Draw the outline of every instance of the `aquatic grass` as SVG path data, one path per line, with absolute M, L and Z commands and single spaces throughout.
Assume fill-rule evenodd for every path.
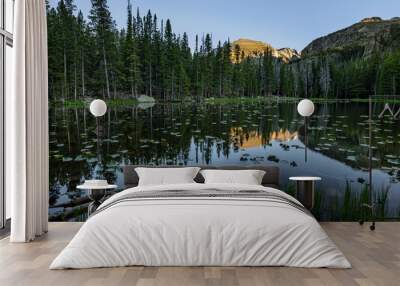
M 63 100 L 65 101 L 61 101 L 53 102 L 52 105 L 56 107 L 64 107 L 68 109 L 71 108 L 83 108 L 87 106 L 87 103 L 83 100 Z
M 343 203 L 342 211 L 340 214 L 342 220 L 352 221 L 357 220 L 368 217 L 369 213 L 365 205 L 370 203 L 369 198 L 369 190 L 367 184 L 363 184 L 361 191 L 354 191 L 350 183 L 346 180 L 346 186 L 344 198 Z
M 372 98 L 372 102 L 375 103 L 400 103 L 400 99 L 398 98 Z M 369 98 L 353 98 L 352 97 L 351 102 L 360 103 L 367 103 L 369 102 Z
M 318 213 L 326 213 L 327 210 L 330 216 L 328 219 L 332 220 L 347 221 L 356 221 L 361 219 L 366 220 L 371 219 L 372 213 L 365 205 L 371 203 L 369 199 L 369 189 L 368 184 L 363 184 L 361 190 L 359 191 L 354 190 L 350 182 L 347 180 L 342 201 L 337 193 L 332 200 L 329 200 L 329 205 L 324 209 L 323 199 L 325 195 L 323 191 L 316 192 L 315 205 L 313 212 L 318 219 Z M 389 195 L 389 187 L 382 187 L 381 190 L 374 192 L 374 196 L 373 201 L 376 205 L 376 209 L 375 217 L 378 219 L 386 218 Z M 321 203 L 319 204 L 317 195 L 321 197 Z
M 387 205 L 389 196 L 390 188 L 391 187 L 385 186 L 384 186 L 380 192 L 376 193 L 375 194 L 375 201 L 377 205 L 376 212 L 376 216 L 379 217 L 383 218 L 386 216 L 387 212 Z
M 284 102 L 288 103 L 293 102 L 297 102 L 301 99 L 294 97 L 272 96 L 260 96 L 250 97 L 231 96 L 227 97 L 215 97 L 205 98 L 204 102 L 208 104 L 222 105 L 227 104 L 241 104 L 262 103 L 267 101 L 272 102 Z M 87 98 L 88 99 L 68 99 L 61 101 L 52 101 L 50 104 L 55 107 L 76 108 L 82 108 L 87 107 L 91 99 Z M 348 102 L 363 103 L 370 102 L 368 98 L 335 99 L 331 99 L 323 97 L 311 97 L 310 99 L 316 103 L 331 103 Z M 136 98 L 116 98 L 114 99 L 105 99 L 107 105 L 111 107 L 131 106 L 139 103 Z M 376 98 L 372 100 L 375 103 L 400 103 L 400 99 L 388 99 Z M 162 103 L 193 103 L 196 99 L 189 98 L 185 98 L 182 100 L 167 101 Z
M 205 98 L 205 100 L 204 100 L 206 104 L 215 105 L 237 104 L 262 103 L 267 101 L 271 101 L 275 99 L 274 97 L 262 97 L 258 96 L 256 97 L 220 97 L 216 98 L 216 97 Z
M 130 106 L 138 104 L 138 100 L 133 98 L 129 98 L 125 99 L 114 99 L 106 100 L 107 105 L 111 107 L 129 106 Z
M 295 197 L 296 193 L 296 188 L 295 184 L 291 183 L 287 185 L 285 190 L 284 191 L 288 194 L 294 197 Z
M 351 219 L 352 213 L 354 210 L 355 198 L 354 194 L 352 194 L 352 190 L 351 185 L 347 180 L 344 194 L 342 210 L 341 211 L 341 215 L 343 218 L 344 219 Z
M 88 98 L 84 100 L 70 100 L 58 101 L 54 101 L 50 104 L 54 107 L 64 107 L 68 109 L 77 108 L 84 108 L 89 106 L 91 99 Z M 138 104 L 138 100 L 133 98 L 122 98 L 120 99 L 106 99 L 105 101 L 109 107 L 117 107 L 130 106 Z
M 351 99 L 339 99 L 335 98 L 317 97 L 309 97 L 308 99 L 312 100 L 315 103 L 345 103 L 351 101 Z M 274 96 L 270 98 L 272 98 L 281 102 L 285 102 L 288 103 L 293 102 L 297 102 L 301 100 L 303 98 L 295 97 L 275 96 Z
M 311 211 L 314 216 L 317 220 L 321 220 L 323 213 L 324 194 L 324 193 L 322 190 L 318 189 L 315 190 L 314 199 L 314 206 L 312 210 Z

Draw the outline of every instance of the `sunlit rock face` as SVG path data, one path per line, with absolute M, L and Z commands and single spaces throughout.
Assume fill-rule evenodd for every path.
M 240 47 L 241 56 L 248 57 L 248 56 L 253 57 L 257 57 L 264 54 L 267 51 L 271 52 L 272 56 L 281 60 L 287 63 L 292 60 L 300 58 L 300 55 L 295 49 L 287 48 L 276 49 L 269 44 L 261 41 L 257 41 L 249 39 L 238 39 L 232 43 L 232 55 L 231 57 L 233 62 L 236 62 L 235 47 L 238 46 Z
M 297 50 L 290 48 L 282 48 L 277 50 L 278 56 L 278 58 L 282 59 L 286 63 L 296 59 L 299 59 L 301 55 L 300 54 Z
M 382 18 L 378 17 L 367 17 L 369 18 L 365 18 L 359 22 L 364 23 L 378 22 L 381 22 L 382 20 Z
M 400 17 L 396 17 L 386 20 L 379 17 L 368 17 L 348 27 L 319 38 L 313 41 L 300 52 L 290 48 L 274 48 L 271 44 L 260 41 L 248 39 L 238 39 L 232 43 L 232 51 L 231 58 L 233 62 L 236 62 L 238 57 L 235 53 L 235 47 L 239 45 L 240 51 L 239 62 L 242 58 L 251 57 L 256 58 L 268 51 L 276 58 L 286 63 L 296 62 L 301 59 L 306 62 L 320 56 L 333 56 L 334 58 L 343 59 L 355 57 L 370 57 L 375 51 L 384 52 L 391 52 L 400 49 Z
M 341 53 L 367 57 L 373 54 L 374 50 L 381 52 L 386 51 L 390 52 L 400 48 L 400 18 L 396 17 L 388 20 L 384 20 L 378 17 L 370 17 L 362 20 L 356 24 L 319 38 L 313 41 L 302 50 L 301 54 L 303 58 L 314 56 L 318 56 L 325 53 L 330 54 Z
M 293 140 L 298 138 L 298 131 L 292 132 L 286 129 L 281 129 L 278 131 L 274 131 L 270 133 L 270 140 L 274 140 L 282 142 L 285 142 Z

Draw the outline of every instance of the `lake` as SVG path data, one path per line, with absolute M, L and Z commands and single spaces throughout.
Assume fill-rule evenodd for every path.
M 106 114 L 99 122 L 99 132 L 96 131 L 96 121 L 86 108 L 51 108 L 49 112 L 50 148 L 50 220 L 85 220 L 88 200 L 84 191 L 78 191 L 75 187 L 87 179 L 103 174 L 110 183 L 116 183 L 122 191 L 123 180 L 121 166 L 125 164 L 174 165 L 278 165 L 281 171 L 280 179 L 282 190 L 294 194 L 294 184 L 288 181 L 288 177 L 302 175 L 322 177 L 322 181 L 317 183 L 314 215 L 321 220 L 357 220 L 364 211 L 360 206 L 366 197 L 366 185 L 368 181 L 368 103 L 316 103 L 316 110 L 309 123 L 307 161 L 305 159 L 304 120 L 297 112 L 295 103 L 273 101 L 245 100 L 237 103 L 215 104 L 200 103 L 162 103 L 110 108 Z M 400 127 L 400 119 L 395 119 L 388 111 L 379 119 L 384 104 L 373 103 L 373 172 L 374 200 L 380 202 L 378 214 L 382 217 L 397 218 L 400 214 Z M 99 133 L 101 145 L 97 153 L 97 133 Z M 400 106 L 390 106 L 397 110 Z

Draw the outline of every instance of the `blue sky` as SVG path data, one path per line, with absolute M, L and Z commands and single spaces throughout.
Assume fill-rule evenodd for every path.
M 366 17 L 377 16 L 386 19 L 400 15 L 400 0 L 286 0 L 282 1 L 276 0 L 250 0 L 246 1 L 232 0 L 203 0 L 199 1 L 187 0 L 131 0 L 134 8 L 139 7 L 143 16 L 149 9 L 159 17 L 165 19 L 169 18 L 172 22 L 173 29 L 178 35 L 187 31 L 192 47 L 196 34 L 211 33 L 215 44 L 218 40 L 246 38 L 268 42 L 277 48 L 286 47 L 295 48 L 300 51 L 311 41 L 316 38 L 348 26 Z M 125 26 L 127 0 L 109 0 L 108 2 L 114 19 L 119 27 Z M 86 16 L 90 9 L 90 0 L 75 0 L 76 5 Z M 50 5 L 55 5 L 59 0 L 50 0 Z

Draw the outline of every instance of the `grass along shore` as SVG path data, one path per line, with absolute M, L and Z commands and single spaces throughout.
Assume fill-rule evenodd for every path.
M 56 107 L 77 108 L 82 108 L 89 107 L 91 101 L 95 99 L 96 98 L 90 98 L 86 99 L 81 99 L 73 100 L 75 99 L 52 102 L 50 104 L 51 107 Z M 111 107 L 126 106 L 131 106 L 135 105 L 139 103 L 137 99 L 133 98 L 127 98 L 123 99 L 106 99 L 105 101 L 107 105 L 107 106 Z
M 280 102 L 285 103 L 298 102 L 303 98 L 293 97 L 272 96 L 268 97 L 257 96 L 255 97 L 213 97 L 205 98 L 201 101 L 207 104 L 223 104 L 221 105 L 238 104 L 254 103 L 271 102 L 278 103 Z M 73 99 L 53 102 L 49 103 L 51 107 L 80 108 L 88 107 L 90 103 L 94 98 L 88 98 L 86 99 L 79 99 L 75 100 Z M 366 98 L 337 99 L 321 97 L 308 98 L 315 103 L 334 103 L 338 102 L 343 103 L 348 103 L 352 102 L 357 103 L 368 103 L 370 99 Z M 118 99 L 106 99 L 105 101 L 109 107 L 130 106 L 138 105 L 139 101 L 134 98 L 122 98 Z M 393 97 L 381 98 L 378 97 L 371 100 L 375 103 L 396 103 L 400 104 L 400 100 Z M 186 103 L 195 102 L 195 98 L 183 98 L 182 100 L 166 101 L 156 101 L 159 103 Z

